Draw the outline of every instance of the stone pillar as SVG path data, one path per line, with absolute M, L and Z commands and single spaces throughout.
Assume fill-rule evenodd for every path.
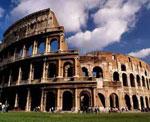
M 51 52 L 50 51 L 50 42 L 48 36 L 46 39 L 46 46 L 45 53 Z
M 15 48 L 14 53 L 13 59 L 15 60 L 16 58 L 16 52 L 17 48 Z
M 30 111 L 31 109 L 31 96 L 30 89 L 28 89 L 27 94 L 26 109 L 26 111 Z
M 26 46 L 24 44 L 23 49 L 22 57 L 25 57 L 26 55 Z
M 41 98 L 41 106 L 40 104 L 41 111 L 46 112 L 46 91 L 45 93 L 44 89 L 42 89 Z
M 42 82 L 45 82 L 47 80 L 48 70 L 48 66 L 46 61 L 44 61 L 43 68 L 43 69 Z
M 60 39 L 59 43 L 60 41 L 59 46 L 59 51 L 62 51 L 63 49 L 62 45 L 63 46 L 62 42 L 64 41 L 64 34 L 62 34 L 64 33 L 60 34 Z
M 58 76 L 56 77 L 61 78 L 63 77 L 62 70 L 61 60 L 59 58 L 58 63 Z
M 130 87 L 131 89 L 130 78 L 130 74 L 127 74 L 127 79 L 128 87 Z
M 78 89 L 75 89 L 75 112 L 78 112 L 79 107 L 78 103 L 79 105 L 78 100 Z
M 17 85 L 19 85 L 21 81 L 22 73 L 21 67 L 19 67 L 19 71 L 18 78 Z
M 97 89 L 93 88 L 93 107 L 96 107 L 97 106 L 96 95 L 96 90 Z
M 31 62 L 30 66 L 29 77 L 29 83 L 31 83 L 33 79 L 34 75 L 33 77 L 33 64 Z
M 132 111 L 134 109 L 133 102 L 132 95 L 129 95 L 130 99 L 131 109 Z
M 16 93 L 15 99 L 15 103 L 14 108 L 18 108 L 18 101 L 19 103 L 18 93 Z
M 145 96 L 143 96 L 143 103 L 145 109 L 146 107 L 146 105 Z
M 60 89 L 58 89 L 57 92 L 57 106 L 56 110 L 59 111 L 62 109 L 62 103 L 60 93 Z
M 9 87 L 11 84 L 12 72 L 12 70 L 10 70 L 9 78 L 8 85 Z
M 137 96 L 139 109 L 141 110 L 141 105 L 140 96 Z
M 75 62 L 74 66 L 75 65 L 74 69 L 75 67 L 75 75 L 74 73 L 75 76 L 73 77 L 79 77 L 79 74 L 78 69 L 79 71 L 78 64 L 78 57 L 77 57 L 73 60 L 75 60 L 74 64 Z
M 36 39 L 33 44 L 33 55 L 36 55 L 38 52 L 38 48 L 36 47 L 38 47 Z
M 110 108 L 110 101 L 109 96 L 106 95 L 105 101 L 107 109 L 109 106 Z

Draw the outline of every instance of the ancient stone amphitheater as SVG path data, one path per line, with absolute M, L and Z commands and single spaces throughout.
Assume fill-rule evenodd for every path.
M 77 50 L 69 50 L 64 37 L 64 28 L 58 24 L 57 20 L 54 13 L 49 8 L 29 15 L 11 25 L 4 34 L 3 40 L 0 46 L 0 99 L 2 103 L 8 103 L 11 110 L 17 110 L 32 111 L 34 108 L 39 107 L 41 111 L 49 111 L 50 108 L 54 108 L 55 111 L 71 111 L 75 112 L 90 107 L 98 107 L 102 108 L 115 107 L 120 108 L 127 107 L 130 111 L 139 110 L 144 107 L 150 107 L 150 65 L 137 58 L 121 54 L 116 54 L 109 52 L 94 52 L 88 53 L 84 56 L 80 56 Z

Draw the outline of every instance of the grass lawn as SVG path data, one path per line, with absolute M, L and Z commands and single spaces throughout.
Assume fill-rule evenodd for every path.
M 7 113 L 0 113 L 0 122 L 150 122 L 150 113 L 121 113 L 101 114 L 75 114 L 71 113 L 57 114 L 43 113 L 25 112 L 11 112 Z

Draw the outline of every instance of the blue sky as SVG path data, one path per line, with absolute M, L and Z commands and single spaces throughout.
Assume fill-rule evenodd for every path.
M 2 41 L 2 36 L 4 31 L 15 21 L 33 12 L 46 8 L 51 8 L 55 13 L 58 19 L 59 23 L 65 27 L 66 36 L 66 40 L 71 48 L 75 48 L 80 49 L 81 52 L 85 52 L 97 50 L 101 50 L 114 52 L 118 53 L 129 54 L 133 56 L 138 57 L 150 63 L 150 0 L 80 0 L 80 2 L 77 0 L 37 0 L 0 0 L 0 38 Z

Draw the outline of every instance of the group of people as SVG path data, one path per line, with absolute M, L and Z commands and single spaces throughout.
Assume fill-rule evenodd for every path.
M 5 103 L 5 104 L 0 103 L 0 111 L 3 112 L 8 112 L 9 104 Z

